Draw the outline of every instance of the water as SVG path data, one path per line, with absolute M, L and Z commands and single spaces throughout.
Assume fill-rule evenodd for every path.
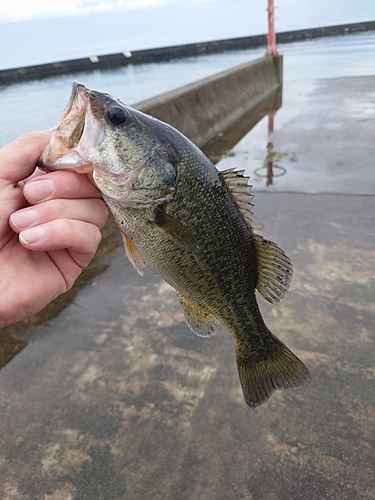
M 373 119 L 375 91 L 371 79 L 361 83 L 349 78 L 341 77 L 375 76 L 375 32 L 357 35 L 326 38 L 280 46 L 280 51 L 284 56 L 283 104 L 274 117 L 274 131 L 270 134 L 268 130 L 268 119 L 263 119 L 232 148 L 231 157 L 221 160 L 217 166 L 220 170 L 231 168 L 244 169 L 251 179 L 254 191 L 267 189 L 267 191 L 351 193 L 373 194 L 375 178 L 366 166 L 372 163 L 373 154 L 372 141 L 367 142 L 367 137 L 374 132 L 365 124 Z M 331 148 L 330 140 L 341 141 L 341 148 Z M 268 169 L 270 154 L 274 155 L 273 172 Z
M 263 56 L 266 49 L 262 47 L 253 49 L 230 51 L 220 54 L 198 56 L 166 62 L 126 66 L 115 70 L 95 70 L 91 72 L 79 73 L 0 87 L 0 107 L 1 111 L 0 134 L 0 145 L 3 145 L 22 134 L 32 130 L 50 128 L 55 125 L 69 97 L 72 79 L 77 79 L 89 87 L 113 94 L 128 104 L 132 104 L 165 92 L 243 63 Z M 283 45 L 278 48 L 284 56 L 284 89 L 293 83 L 296 87 L 296 92 L 313 80 L 319 78 L 375 74 L 375 32 L 361 33 L 361 34 L 319 39 Z
M 284 55 L 285 68 L 284 69 L 284 83 L 287 84 L 296 81 L 303 82 L 316 79 L 371 75 L 375 74 L 375 32 L 367 32 L 358 34 L 333 37 L 321 38 L 313 40 L 293 43 L 279 46 L 280 53 Z

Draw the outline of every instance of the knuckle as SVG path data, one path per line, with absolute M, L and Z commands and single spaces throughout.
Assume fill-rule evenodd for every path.
M 95 251 L 101 242 L 102 238 L 102 234 L 100 230 L 97 226 L 94 226 L 93 237 L 93 244 L 95 247 Z
M 15 142 L 22 144 L 26 144 L 28 145 L 33 143 L 35 139 L 35 132 L 29 132 L 31 133 L 23 134 L 17 138 Z
M 49 174 L 54 177 L 54 181 L 57 189 L 57 196 L 61 196 L 65 197 L 65 193 L 69 198 L 74 197 L 77 190 L 80 186 L 79 174 L 72 172 L 64 171 L 66 172 L 60 171 L 56 171 Z
M 84 231 L 80 231 L 79 235 L 80 234 L 84 235 L 82 239 L 81 238 L 81 243 L 82 253 L 89 255 L 94 255 L 102 239 L 102 235 L 100 230 L 95 224 L 85 223 Z
M 16 139 L 15 142 L 28 146 L 33 146 L 36 142 L 40 142 L 41 138 L 45 138 L 47 139 L 49 135 L 51 135 L 50 131 L 32 131 L 25 134 L 23 134 Z
M 97 224 L 99 228 L 103 227 L 107 220 L 109 214 L 109 210 L 107 206 L 104 201 L 100 198 L 101 199 L 95 199 L 95 202 L 98 213 L 98 219 L 97 217 L 98 222 Z
M 60 198 L 56 198 L 48 201 L 49 202 L 45 202 L 45 208 L 49 210 L 47 211 L 46 209 L 48 215 L 52 220 L 55 219 L 59 219 L 64 217 L 66 213 L 67 209 L 66 205 L 65 200 Z

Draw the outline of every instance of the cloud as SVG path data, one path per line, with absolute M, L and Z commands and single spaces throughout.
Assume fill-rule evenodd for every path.
M 131 0 L 125 1 L 123 0 L 118 2 L 120 6 L 124 6 L 124 7 L 129 9 L 134 8 L 134 9 L 160 5 L 164 5 L 168 1 L 158 0 Z
M 20 21 L 41 18 L 82 15 L 90 13 L 99 12 L 119 11 L 139 9 L 163 5 L 171 0 L 65 0 L 62 2 L 51 2 L 51 0 L 33 0 L 31 3 L 30 0 L 12 0 L 12 1 L 0 4 L 0 18 L 3 21 Z

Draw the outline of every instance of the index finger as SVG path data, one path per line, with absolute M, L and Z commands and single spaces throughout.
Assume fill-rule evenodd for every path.
M 13 183 L 16 183 L 29 177 L 35 169 L 37 161 L 48 142 L 51 136 L 51 131 L 46 130 L 42 131 L 32 132 L 21 136 L 14 141 L 6 145 L 0 149 L 0 179 Z
M 69 171 L 55 171 L 42 175 L 34 175 L 26 181 L 23 192 L 25 198 L 32 204 L 53 199 L 73 199 L 96 198 L 101 198 L 100 192 L 87 175 Z

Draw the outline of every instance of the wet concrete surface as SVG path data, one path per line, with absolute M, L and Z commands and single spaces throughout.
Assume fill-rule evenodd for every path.
M 266 176 L 265 159 L 274 157 L 274 178 L 267 190 L 273 192 L 340 193 L 373 195 L 375 191 L 374 147 L 375 101 L 375 76 L 360 77 L 321 79 L 301 85 L 301 82 L 290 82 L 283 88 L 283 105 L 274 117 L 274 130 L 272 134 L 268 134 L 268 120 L 263 120 L 248 134 L 243 137 L 232 150 L 232 156 L 221 163 L 220 168 L 244 168 L 250 177 L 255 190 L 264 189 Z M 269 142 L 272 146 L 270 152 L 265 151 Z
M 337 107 L 342 81 L 317 81 L 306 96 L 297 96 L 302 107 L 291 110 L 285 100 L 274 135 L 279 134 L 281 148 L 291 140 L 299 152 L 292 169 L 283 177 L 266 191 L 263 178 L 255 187 L 255 230 L 278 243 L 294 261 L 294 277 L 290 291 L 279 305 L 272 306 L 258 298 L 267 326 L 294 350 L 308 366 L 313 378 L 309 386 L 297 392 L 277 391 L 266 404 L 253 411 L 245 405 L 239 384 L 231 338 L 222 328 L 213 339 L 198 338 L 186 328 L 175 291 L 148 271 L 143 278 L 137 275 L 125 257 L 118 234 L 109 221 L 105 245 L 90 268 L 93 272 L 71 298 L 70 305 L 58 303 L 57 312 L 3 329 L 0 334 L 25 342 L 22 349 L 0 372 L 0 493 L 4 499 L 38 500 L 155 499 L 234 499 L 249 500 L 304 499 L 375 499 L 375 432 L 374 303 L 375 281 L 375 212 L 373 143 L 375 108 L 371 105 L 372 80 L 364 78 L 355 82 L 364 86 L 355 119 L 347 120 L 352 108 L 342 108 L 342 120 L 337 120 Z M 328 190 L 324 184 L 331 175 L 327 172 L 326 149 L 321 147 L 321 128 L 330 128 L 330 116 L 347 140 L 329 139 L 329 159 L 342 154 L 349 166 L 337 170 Z M 252 142 L 264 125 L 259 124 L 234 149 L 235 157 L 220 161 L 219 168 L 226 168 L 243 156 L 237 152 Z M 308 109 L 312 125 L 306 139 L 306 128 L 294 126 L 296 117 Z M 312 194 L 303 162 L 322 180 Z M 332 112 L 317 118 L 323 101 Z M 253 178 L 253 166 L 249 152 L 247 168 Z M 350 100 L 351 79 L 345 79 Z M 359 146 L 355 138 L 363 137 L 363 148 Z

